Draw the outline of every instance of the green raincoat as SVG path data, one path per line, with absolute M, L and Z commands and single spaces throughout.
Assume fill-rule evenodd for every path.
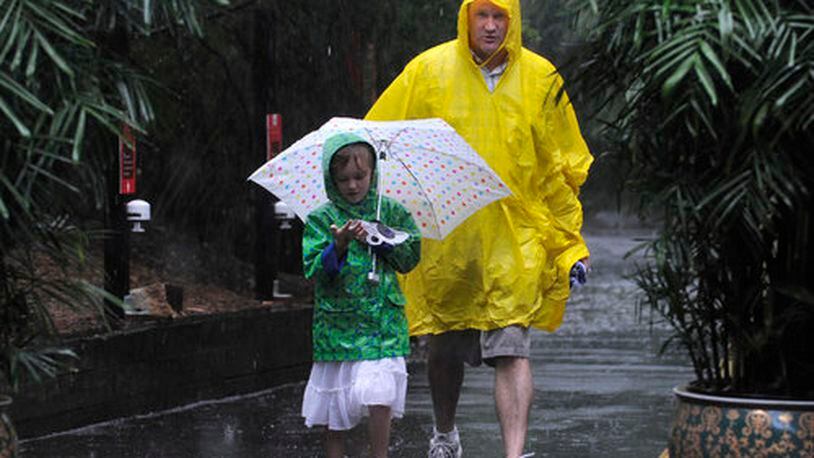
M 405 299 L 397 281 L 396 272 L 407 273 L 418 263 L 421 247 L 421 235 L 409 211 L 394 200 L 386 197 L 382 198 L 381 221 L 386 225 L 410 233 L 410 239 L 380 256 L 377 262 L 378 285 L 366 279 L 373 263 L 367 245 L 354 241 L 349 244 L 344 264 L 338 274 L 331 276 L 326 273 L 323 264 L 323 252 L 334 240 L 330 230 L 331 224 L 341 227 L 350 219 L 375 220 L 376 213 L 378 168 L 374 168 L 370 189 L 365 199 L 356 205 L 343 200 L 330 175 L 330 160 L 341 147 L 364 141 L 353 134 L 339 134 L 328 139 L 324 145 L 322 165 L 326 192 L 331 202 L 316 209 L 307 218 L 303 238 L 304 273 L 307 278 L 315 278 L 315 299 L 313 323 L 313 352 L 315 361 L 340 361 L 374 359 L 409 355 L 409 340 L 407 322 L 404 311 Z
M 376 102 L 366 117 L 371 120 L 391 120 L 441 117 L 457 130 L 509 186 L 514 195 L 493 203 L 475 213 L 442 241 L 425 240 L 420 265 L 409 274 L 400 278 L 408 301 L 407 314 L 412 335 L 431 334 L 466 328 L 486 330 L 516 324 L 554 331 L 561 323 L 569 290 L 569 270 L 574 263 L 590 254 L 580 234 L 583 210 L 577 196 L 593 160 L 581 135 L 574 112 L 566 97 L 556 100 L 563 83 L 553 64 L 522 46 L 519 0 L 492 0 L 510 14 L 508 30 L 502 46 L 508 54 L 508 64 L 493 92 L 489 91 L 479 66 L 474 62 L 469 48 L 468 9 L 473 0 L 464 0 L 459 11 L 458 38 L 429 49 L 412 60 Z

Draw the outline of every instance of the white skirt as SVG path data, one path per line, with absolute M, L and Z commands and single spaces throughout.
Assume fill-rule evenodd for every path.
M 368 406 L 390 406 L 392 419 L 403 417 L 407 385 L 407 373 L 404 356 L 374 360 L 331 362 L 314 362 L 303 397 L 302 412 L 306 426 L 325 425 L 331 430 L 348 430 L 359 424 L 363 416 L 368 416 Z

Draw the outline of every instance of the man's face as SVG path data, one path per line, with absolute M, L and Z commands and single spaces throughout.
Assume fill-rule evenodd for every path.
M 494 52 L 498 50 L 506 36 L 509 20 L 508 13 L 495 5 L 488 0 L 475 0 L 469 7 L 468 11 L 469 31 L 469 45 L 473 52 L 482 60 L 488 59 Z

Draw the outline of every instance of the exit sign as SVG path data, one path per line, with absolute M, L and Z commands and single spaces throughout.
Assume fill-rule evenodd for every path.
M 128 195 L 135 194 L 136 190 L 136 142 L 134 134 L 129 126 L 125 125 L 122 130 L 122 135 L 119 139 L 119 179 L 120 183 L 119 194 L 124 195 Z
M 273 159 L 276 155 L 280 153 L 282 149 L 282 115 L 275 113 L 269 113 L 266 117 L 267 139 L 267 155 L 266 159 L 269 160 Z

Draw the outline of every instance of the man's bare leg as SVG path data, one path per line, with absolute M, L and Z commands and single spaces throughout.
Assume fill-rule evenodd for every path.
M 497 413 L 501 427 L 505 453 L 507 458 L 518 458 L 523 452 L 527 433 L 529 413 L 533 397 L 533 382 L 529 359 L 518 357 L 497 357 L 495 361 L 495 400 Z
M 436 431 L 443 433 L 448 433 L 454 429 L 457 406 L 464 375 L 464 365 L 462 356 L 455 351 L 450 351 L 450 346 L 445 344 L 444 334 L 430 336 L 428 344 L 428 377 L 435 418 Z

